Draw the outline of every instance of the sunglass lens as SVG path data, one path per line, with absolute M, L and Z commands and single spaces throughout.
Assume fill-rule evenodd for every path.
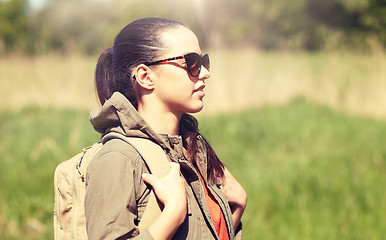
M 193 77 L 197 77 L 199 75 L 201 67 L 200 60 L 201 57 L 196 53 L 193 53 L 185 55 L 185 59 L 187 64 L 187 67 L 189 72 Z
M 210 70 L 210 63 L 209 56 L 210 55 L 207 54 L 203 55 L 202 59 L 203 61 L 203 66 L 208 70 Z
M 210 65 L 209 56 L 210 55 L 206 54 L 201 57 L 199 54 L 195 53 L 191 53 L 184 56 L 187 64 L 187 67 L 189 72 L 193 77 L 197 77 L 200 73 L 201 69 L 201 66 L 203 66 L 208 70 L 210 70 Z

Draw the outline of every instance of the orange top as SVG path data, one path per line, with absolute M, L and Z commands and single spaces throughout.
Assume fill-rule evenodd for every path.
M 216 200 L 207 188 L 207 187 L 201 175 L 199 174 L 202 183 L 206 201 L 210 214 L 216 230 L 217 234 L 218 235 L 220 240 L 229 240 L 228 230 L 227 228 L 225 219 L 220 207 Z

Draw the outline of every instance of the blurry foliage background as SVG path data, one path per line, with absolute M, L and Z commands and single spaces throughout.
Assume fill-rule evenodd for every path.
M 200 0 L 183 1 L 171 0 L 145 0 L 47 0 L 41 8 L 32 8 L 30 3 L 26 0 L 0 0 L 0 54 L 7 54 L 14 52 L 33 54 L 52 52 L 52 51 L 67 54 L 74 51 L 89 54 L 97 53 L 106 48 L 112 43 L 112 37 L 125 25 L 135 19 L 146 16 L 161 16 L 178 19 L 187 24 L 198 35 L 203 47 L 250 47 L 273 50 L 305 50 L 310 51 L 343 48 L 350 50 L 368 51 L 377 46 L 386 47 L 386 0 L 380 0 L 269 0 L 212 0 L 208 1 Z

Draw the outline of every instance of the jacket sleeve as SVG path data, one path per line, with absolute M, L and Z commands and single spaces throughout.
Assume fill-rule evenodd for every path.
M 235 235 L 234 239 L 237 240 L 241 240 L 242 238 L 242 231 L 243 233 L 242 227 L 242 223 L 240 222 L 236 230 L 235 231 Z
M 97 240 L 102 239 L 153 239 L 147 230 L 140 233 L 137 227 L 137 206 L 135 192 L 135 186 L 134 161 L 122 153 L 118 152 L 99 153 L 88 166 L 86 184 L 85 206 L 86 224 L 89 239 Z M 137 158 L 140 158 L 138 154 Z

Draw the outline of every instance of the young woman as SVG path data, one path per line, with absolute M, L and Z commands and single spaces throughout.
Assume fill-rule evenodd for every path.
M 123 28 L 116 38 L 113 46 L 103 52 L 98 61 L 96 72 L 96 86 L 99 99 L 103 105 L 100 111 L 90 113 L 90 119 L 95 129 L 104 136 L 111 131 L 125 136 L 146 138 L 161 146 L 171 164 L 171 171 L 163 178 L 159 178 L 149 173 L 140 155 L 124 141 L 107 141 L 88 166 L 85 205 L 87 228 L 89 239 L 235 239 L 241 239 L 241 219 L 247 200 L 246 192 L 219 160 L 211 147 L 198 131 L 196 119 L 187 113 L 199 112 L 203 107 L 205 82 L 210 77 L 209 56 L 201 53 L 198 40 L 194 33 L 180 22 L 162 18 L 145 18 L 134 21 Z M 144 231 L 140 232 L 138 226 L 149 197 L 150 188 L 153 189 L 158 199 L 164 206 L 160 216 Z

